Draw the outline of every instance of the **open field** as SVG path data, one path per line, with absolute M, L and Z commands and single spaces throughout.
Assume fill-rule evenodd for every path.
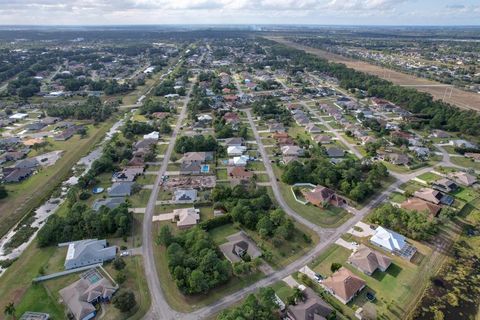
M 318 56 L 325 59 L 338 63 L 342 63 L 349 67 L 359 71 L 374 75 L 392 82 L 397 85 L 413 87 L 419 91 L 430 93 L 436 99 L 443 100 L 447 85 L 437 82 L 417 77 L 361 61 L 348 58 L 319 49 L 302 45 L 288 40 L 282 37 L 265 37 L 271 40 L 288 46 L 293 47 Z M 468 92 L 452 87 L 452 89 L 448 88 L 447 96 L 444 101 L 456 105 L 461 108 L 467 109 L 480 110 L 480 95 L 470 92 Z

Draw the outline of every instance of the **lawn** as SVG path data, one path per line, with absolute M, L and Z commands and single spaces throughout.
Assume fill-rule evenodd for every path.
M 130 203 L 133 208 L 141 208 L 146 207 L 147 204 L 151 193 L 151 190 L 146 189 L 142 189 L 137 193 L 129 197 L 128 199 Z
M 397 203 L 401 203 L 405 201 L 407 198 L 403 194 L 396 192 L 392 192 L 389 197 L 390 201 Z
M 217 181 L 218 180 L 227 180 L 228 178 L 227 173 L 227 169 L 222 169 L 224 168 L 218 169 L 217 167 L 216 172 Z
M 247 169 L 254 171 L 265 171 L 266 169 L 263 163 L 264 162 L 258 161 L 252 161 L 254 162 L 249 162 L 247 166 Z
M 480 170 L 480 162 L 476 162 L 471 159 L 466 158 L 462 157 L 451 157 L 451 162 L 457 165 L 467 168 L 471 168 L 475 170 Z
M 337 227 L 341 225 L 347 221 L 352 215 L 346 211 L 340 208 L 332 206 L 328 209 L 322 209 L 318 207 L 314 206 L 310 204 L 304 205 L 296 201 L 293 196 L 291 189 L 291 187 L 281 182 L 278 182 L 282 194 L 289 207 L 299 214 L 313 223 L 323 227 Z
M 213 229 L 209 230 L 209 233 L 213 240 L 217 245 L 223 244 L 223 243 L 227 242 L 226 237 L 227 237 L 231 235 L 240 231 L 240 230 L 236 228 L 233 224 L 228 224 L 226 225 L 220 226 Z
M 287 301 L 288 297 L 292 296 L 294 292 L 294 290 L 287 285 L 284 281 L 278 281 L 278 282 L 271 286 L 274 290 L 278 297 L 286 304 L 287 304 Z
M 480 193 L 477 191 L 473 189 L 465 187 L 461 187 L 453 194 L 456 198 L 469 202 L 480 197 Z
M 230 281 L 212 290 L 205 294 L 188 296 L 182 294 L 178 289 L 168 269 L 168 264 L 166 254 L 166 249 L 157 245 L 154 249 L 154 256 L 156 264 L 157 273 L 160 279 L 160 283 L 165 294 L 166 300 L 173 309 L 182 312 L 190 312 L 215 302 L 229 294 L 237 291 L 263 278 L 265 274 L 261 273 L 256 273 L 243 277 L 232 277 Z M 156 235 L 161 225 L 160 223 L 155 223 L 153 235 Z
M 2 236 L 16 223 L 26 214 L 38 206 L 47 199 L 58 185 L 69 176 L 71 169 L 78 160 L 89 152 L 103 137 L 113 123 L 113 119 L 98 126 L 88 126 L 88 136 L 82 139 L 77 135 L 65 142 L 54 142 L 52 148 L 56 150 L 65 150 L 62 156 L 53 166 L 43 169 L 35 175 L 20 183 L 6 185 L 9 195 L 7 198 L 0 201 L 0 236 Z
M 434 173 L 430 172 L 427 172 L 417 177 L 419 179 L 424 181 L 428 183 L 433 182 L 440 179 L 441 177 L 438 175 Z

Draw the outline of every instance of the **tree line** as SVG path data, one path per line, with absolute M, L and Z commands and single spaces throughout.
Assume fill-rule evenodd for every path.
M 121 237 L 129 235 L 133 218 L 125 203 L 114 209 L 103 207 L 97 212 L 89 208 L 85 203 L 75 203 L 65 216 L 55 215 L 50 216 L 44 226 L 39 232 L 37 237 L 39 246 L 43 247 L 59 243 L 91 238 L 102 238 L 110 236 Z
M 102 103 L 99 97 L 90 96 L 85 102 L 81 103 L 61 105 L 50 105 L 46 107 L 46 111 L 49 116 L 55 117 L 59 117 L 63 119 L 70 118 L 81 120 L 93 120 L 96 122 L 100 122 L 104 121 L 110 117 L 115 111 L 118 103 Z

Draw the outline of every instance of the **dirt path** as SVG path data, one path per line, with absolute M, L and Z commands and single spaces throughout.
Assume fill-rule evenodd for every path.
M 480 94 L 465 91 L 437 82 L 421 78 L 371 64 L 366 62 L 345 57 L 319 49 L 302 45 L 288 40 L 282 37 L 265 37 L 268 39 L 292 47 L 296 48 L 334 62 L 342 63 L 349 67 L 359 71 L 374 75 L 392 82 L 397 85 L 405 86 L 414 88 L 420 91 L 429 93 L 436 99 L 443 100 L 464 109 L 470 109 L 480 111 Z

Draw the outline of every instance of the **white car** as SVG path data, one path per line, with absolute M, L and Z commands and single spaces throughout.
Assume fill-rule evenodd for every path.
M 120 253 L 120 257 L 125 257 L 130 255 L 130 252 L 128 251 L 123 251 Z

